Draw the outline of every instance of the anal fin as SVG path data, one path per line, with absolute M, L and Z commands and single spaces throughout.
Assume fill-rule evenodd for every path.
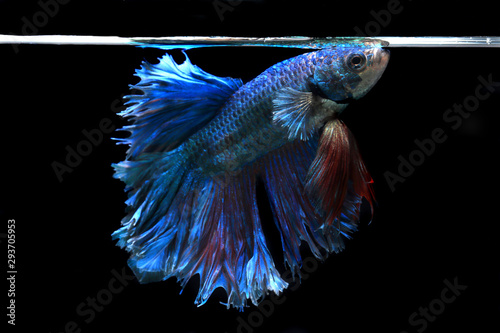
M 300 245 L 302 241 L 307 242 L 313 254 L 318 258 L 323 259 L 322 249 L 326 249 L 329 253 L 333 248 L 333 244 L 329 244 L 321 229 L 322 217 L 310 201 L 304 189 L 304 181 L 310 164 L 314 158 L 318 138 L 314 136 L 307 141 L 296 140 L 268 154 L 259 161 L 259 168 L 264 181 L 275 219 L 276 225 L 280 231 L 285 261 L 294 273 L 302 266 L 302 260 L 300 252 Z
M 197 273 L 200 277 L 200 288 L 195 304 L 200 305 L 204 304 L 216 288 L 221 287 L 226 290 L 228 296 L 227 307 L 244 308 L 249 298 L 256 306 L 269 291 L 278 294 L 287 287 L 287 283 L 280 277 L 266 244 L 258 212 L 256 200 L 256 173 L 252 165 L 246 166 L 239 172 L 223 178 L 206 176 L 176 160 L 178 152 L 172 151 L 162 165 L 152 164 L 158 166 L 158 171 L 149 173 L 151 177 L 145 181 L 141 180 L 141 186 L 129 200 L 130 210 L 122 228 L 115 232 L 114 237 L 120 239 L 119 244 L 131 253 L 129 264 L 141 283 L 155 282 L 176 276 L 183 286 Z M 135 177 L 141 172 L 124 172 L 126 168 L 145 168 L 140 162 L 122 163 L 116 166 L 118 176 L 133 187 Z
M 298 272 L 302 264 L 300 245 L 302 241 L 307 242 L 311 251 L 316 258 L 322 259 L 332 252 L 338 252 L 344 249 L 344 237 L 349 238 L 351 233 L 357 230 L 360 208 L 363 196 L 372 204 L 373 196 L 371 188 L 371 179 L 364 166 L 352 135 L 345 125 L 336 119 L 326 126 L 318 143 L 318 139 L 315 135 L 307 141 L 295 140 L 268 154 L 261 159 L 259 168 L 271 203 L 277 227 L 280 231 L 285 261 L 294 273 Z

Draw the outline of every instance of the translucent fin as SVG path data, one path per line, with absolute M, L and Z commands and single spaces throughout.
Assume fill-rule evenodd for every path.
M 197 201 L 194 222 L 189 240 L 189 244 L 196 244 L 182 257 L 182 268 L 177 275 L 181 280 L 185 281 L 195 274 L 200 274 L 200 290 L 195 303 L 201 305 L 205 303 L 215 288 L 222 287 L 226 290 L 228 297 L 227 306 L 244 307 L 248 297 L 256 306 L 269 291 L 279 294 L 287 285 L 275 267 L 269 251 L 266 245 L 257 208 L 255 189 L 255 176 L 251 167 L 247 167 L 238 174 L 227 178 L 223 181 L 214 177 L 205 184 L 204 189 Z
M 354 137 L 344 123 L 339 120 L 332 120 L 325 125 L 321 137 L 317 155 L 310 168 L 307 176 L 305 189 L 317 207 L 326 213 L 326 223 L 331 226 L 340 215 L 342 211 L 349 187 L 352 187 L 352 191 L 360 197 L 365 197 L 372 206 L 374 196 L 371 186 L 372 180 L 364 165 L 358 150 Z
M 344 242 L 343 237 L 350 238 L 350 234 L 357 230 L 357 224 L 359 220 L 359 209 L 362 202 L 362 196 L 356 193 L 353 180 L 347 180 L 345 184 L 345 194 L 339 203 L 339 212 L 332 220 L 331 207 L 323 207 L 320 202 L 311 199 L 306 188 L 308 170 L 315 159 L 315 155 L 325 153 L 323 149 L 318 149 L 318 136 L 313 136 L 309 141 L 296 140 L 270 153 L 259 160 L 259 169 L 265 185 L 282 242 L 285 261 L 293 273 L 300 275 L 299 269 L 302 265 L 300 246 L 302 241 L 307 242 L 311 251 L 316 258 L 323 260 L 329 253 L 338 252 L 344 249 Z M 333 186 L 331 182 L 337 179 L 323 180 Z M 318 186 L 310 183 L 309 186 Z
M 245 307 L 248 298 L 256 305 L 270 291 L 279 294 L 287 285 L 277 271 L 266 245 L 256 205 L 255 190 L 255 173 L 249 166 L 237 174 L 221 179 L 202 176 L 186 162 L 180 148 L 171 152 L 146 154 L 136 161 L 124 161 L 115 166 L 117 178 L 121 179 L 133 190 L 127 203 L 130 207 L 129 213 L 123 221 L 123 227 L 113 234 L 119 245 L 126 248 L 131 254 L 129 264 L 141 283 L 159 281 L 174 276 L 184 285 L 197 273 L 200 277 L 200 289 L 195 303 L 202 306 L 217 287 L 225 288 L 228 296 L 227 307 Z
M 306 142 L 297 140 L 267 155 L 260 160 L 260 168 L 277 226 L 280 231 L 285 260 L 293 273 L 297 273 L 302 263 L 300 252 L 300 245 L 303 240 L 307 242 L 313 254 L 318 258 L 323 258 L 320 248 L 331 250 L 333 246 L 328 244 L 320 229 L 322 218 L 308 199 L 304 190 L 304 182 L 308 168 L 314 157 L 317 145 L 317 136 Z
M 127 214 L 122 220 L 122 227 L 113 233 L 113 239 L 119 239 L 118 245 L 131 252 L 138 253 L 144 250 L 144 246 L 148 246 L 147 234 L 152 232 L 152 227 L 159 228 L 159 221 L 163 221 L 163 230 L 173 230 L 176 221 L 167 219 L 167 213 L 171 207 L 177 194 L 189 180 L 187 171 L 188 163 L 183 161 L 182 154 L 175 150 L 167 153 L 147 153 L 142 155 L 135 161 L 126 160 L 113 165 L 115 172 L 114 177 L 123 181 L 126 185 L 125 191 L 128 191 Z
M 169 54 L 161 58 L 159 64 L 152 64 L 145 62 L 135 74 L 142 80 L 130 89 L 141 90 L 143 94 L 126 96 L 128 108 L 119 115 L 132 119 L 132 125 L 122 128 L 132 134 L 126 139 L 118 139 L 120 143 L 130 145 L 128 157 L 134 159 L 141 153 L 147 152 L 166 151 L 173 149 L 209 122 L 218 112 L 223 103 L 242 85 L 242 81 L 238 79 L 218 77 L 205 72 L 190 62 L 186 55 L 185 63 L 178 65 Z
M 315 129 L 313 120 L 312 122 L 315 107 L 318 103 L 318 97 L 311 92 L 303 92 L 287 87 L 278 92 L 273 102 L 273 122 L 278 125 L 287 128 L 289 140 L 300 139 L 305 140 L 313 135 Z
M 200 288 L 195 303 L 201 305 L 205 303 L 216 288 L 221 287 L 227 291 L 227 307 L 245 308 L 248 299 L 257 305 L 269 291 L 279 294 L 287 285 L 278 272 L 265 242 L 256 202 L 256 178 L 259 174 L 264 181 L 281 236 L 285 260 L 294 274 L 298 274 L 302 263 L 300 247 L 302 241 L 307 242 L 313 254 L 322 260 L 328 253 L 341 251 L 344 247 L 343 237 L 348 237 L 356 229 L 362 197 L 367 189 L 366 176 L 360 177 L 353 175 L 364 168 L 354 155 L 349 159 L 353 170 L 344 186 L 345 193 L 339 202 L 339 213 L 332 218 L 332 207 L 324 206 L 322 200 L 311 200 L 306 185 L 310 165 L 321 164 L 329 161 L 328 156 L 319 157 L 314 155 L 330 152 L 324 146 L 331 142 L 332 133 L 322 134 L 319 150 L 317 135 L 306 141 L 296 140 L 270 153 L 232 175 L 209 177 L 200 173 L 183 154 L 182 146 L 171 151 L 162 153 L 145 153 L 133 161 L 127 160 L 115 165 L 115 177 L 124 181 L 129 191 L 128 213 L 122 222 L 122 227 L 113 234 L 119 245 L 130 252 L 129 264 L 141 283 L 155 282 L 176 276 L 183 286 L 197 273 L 200 277 Z M 319 177 L 320 183 L 308 183 L 309 186 L 321 186 L 324 182 L 334 186 L 330 180 Z M 313 193 L 322 193 L 326 190 L 313 188 Z M 347 135 L 346 129 L 342 127 L 333 131 L 339 131 Z M 349 147 L 336 147 L 343 150 Z

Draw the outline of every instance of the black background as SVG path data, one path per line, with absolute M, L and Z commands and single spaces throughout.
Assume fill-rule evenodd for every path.
M 193 305 L 198 281 L 192 280 L 181 295 L 176 279 L 140 286 L 134 279 L 92 318 L 78 314 L 75 308 L 108 287 L 114 269 L 120 273 L 126 264 L 127 254 L 116 246 L 109 235 L 118 228 L 125 209 L 123 184 L 112 178 L 111 164 L 124 158 L 125 146 L 116 146 L 107 133 L 99 146 L 59 182 L 51 166 L 54 161 L 64 162 L 67 145 L 74 147 L 84 138 L 82 131 L 97 128 L 102 118 L 109 118 L 117 128 L 125 124 L 115 113 L 119 99 L 136 80 L 133 75 L 143 59 L 154 61 L 164 51 L 114 46 L 4 46 L 0 47 L 2 174 L 0 211 L 5 234 L 7 219 L 16 219 L 17 234 L 16 328 L 48 332 L 63 332 L 67 323 L 74 321 L 82 332 L 237 332 L 239 323 L 251 317 L 255 332 L 301 333 L 312 332 L 415 332 L 423 326 L 410 326 L 409 316 L 440 296 L 447 278 L 468 288 L 425 328 L 424 332 L 499 331 L 499 310 L 498 167 L 500 89 L 494 93 L 454 131 L 442 118 L 445 111 L 474 93 L 481 75 L 500 82 L 500 49 L 391 49 L 391 62 L 379 83 L 365 98 L 346 109 L 344 119 L 357 138 L 366 163 L 374 179 L 378 204 L 371 225 L 367 215 L 345 251 L 320 264 L 296 291 L 286 290 L 283 304 L 276 305 L 269 317 L 258 316 L 254 305 L 242 312 L 219 305 L 225 294 L 217 291 L 203 307 Z M 219 17 L 211 1 L 71 1 L 59 6 L 55 14 L 37 28 L 39 34 L 119 35 L 126 36 L 224 35 L 237 36 L 351 36 L 375 19 L 371 12 L 386 9 L 389 1 L 243 1 Z M 408 36 L 500 35 L 496 5 L 489 1 L 401 1 L 402 10 L 374 32 L 383 35 Z M 239 77 L 247 82 L 274 63 L 304 52 L 300 50 L 254 48 L 207 48 L 187 52 L 194 64 L 215 75 Z M 434 128 L 443 128 L 448 138 L 392 192 L 384 176 L 387 171 L 397 173 L 400 155 L 406 158 L 417 149 L 414 140 L 429 139 Z M 23 26 L 43 9 L 37 1 L 0 1 L 0 34 L 22 34 L 30 31 Z M 261 196 L 264 224 L 279 271 L 284 271 L 280 247 L 271 217 Z M 2 308 L 7 307 L 7 284 L 3 284 Z M 5 242 L 2 238 L 2 262 L 7 259 Z M 181 52 L 172 53 L 182 61 Z

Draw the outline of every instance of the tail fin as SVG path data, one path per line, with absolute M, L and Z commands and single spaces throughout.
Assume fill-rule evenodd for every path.
M 326 170 L 314 179 L 321 185 L 333 186 L 333 194 L 342 193 L 341 197 L 339 212 L 332 221 L 333 208 L 321 206 L 322 200 L 311 200 L 307 190 L 306 178 L 318 171 L 313 168 L 320 162 L 314 163 L 316 151 L 321 152 L 321 142 L 319 150 L 317 136 L 306 141 L 296 140 L 246 166 L 238 173 L 227 175 L 223 178 L 206 176 L 183 155 L 182 146 L 167 153 L 146 153 L 134 161 L 125 161 L 115 165 L 116 177 L 124 181 L 131 190 L 127 203 L 130 207 L 129 213 L 122 222 L 123 226 L 113 234 L 119 245 L 126 248 L 131 254 L 129 264 L 141 283 L 159 281 L 175 276 L 184 287 L 188 280 L 196 274 L 200 275 L 200 289 L 195 303 L 202 306 L 216 288 L 221 287 L 226 290 L 228 297 L 227 306 L 244 307 L 248 298 L 256 305 L 270 291 L 279 294 L 287 285 L 276 269 L 266 244 L 256 204 L 256 176 L 262 176 L 270 198 L 277 225 L 280 230 L 285 258 L 293 273 L 298 273 L 301 266 L 300 244 L 303 240 L 308 243 L 313 254 L 321 260 L 328 253 L 341 251 L 344 247 L 342 236 L 347 237 L 356 229 L 361 201 L 369 186 L 364 178 L 358 181 L 355 175 L 347 174 L 348 181 L 339 185 L 321 177 L 332 174 Z M 347 164 L 357 166 L 359 170 L 364 170 L 358 158 L 350 157 Z M 319 189 L 318 193 L 331 195 L 326 189 Z M 328 167 L 340 168 L 337 163 Z M 345 186 L 339 190 L 335 186 Z M 329 134 L 321 139 L 329 138 Z
M 227 306 L 244 307 L 248 297 L 255 305 L 270 291 L 279 294 L 287 285 L 275 268 L 273 261 L 265 243 L 256 203 L 255 184 L 255 172 L 248 166 L 242 172 L 223 179 L 204 177 L 183 158 L 180 149 L 165 154 L 147 154 L 143 159 L 132 162 L 124 161 L 115 166 L 116 176 L 132 187 L 136 180 L 144 184 L 138 189 L 133 191 L 127 203 L 131 206 L 131 211 L 122 222 L 123 226 L 113 234 L 113 238 L 119 239 L 118 245 L 127 249 L 131 254 L 129 264 L 141 283 L 159 281 L 175 276 L 184 288 L 188 280 L 196 274 L 200 274 L 200 289 L 195 303 L 202 306 L 216 288 L 221 287 L 226 290 L 228 297 Z
M 223 180 L 216 178 L 207 179 L 203 189 L 196 200 L 193 229 L 191 229 L 190 243 L 195 245 L 183 256 L 182 271 L 179 276 L 183 280 L 195 274 L 200 274 L 200 291 L 196 300 L 196 304 L 204 304 L 215 288 L 223 287 L 228 295 L 228 306 L 245 307 L 247 297 L 256 305 L 270 291 L 279 294 L 287 285 L 275 268 L 273 261 L 266 245 L 257 208 L 255 188 L 255 173 L 251 167 L 246 167 L 238 174 L 228 177 Z
M 134 253 L 140 253 L 148 244 L 148 234 L 154 232 L 164 232 L 174 227 L 173 221 L 169 221 L 165 216 L 173 204 L 176 194 L 182 187 L 187 174 L 186 167 L 186 162 L 178 151 L 174 151 L 165 153 L 150 153 L 141 155 L 139 159 L 134 161 L 126 160 L 113 165 L 115 172 L 114 177 L 123 181 L 126 185 L 126 191 L 128 191 L 128 200 L 126 201 L 128 213 L 122 220 L 122 227 L 113 233 L 113 239 L 119 239 L 118 245 Z M 160 231 L 159 221 L 165 222 Z
M 128 212 L 122 223 L 122 227 L 113 233 L 113 238 L 118 240 L 118 245 L 130 252 L 129 264 L 141 283 L 159 281 L 174 276 L 184 285 L 196 274 L 200 274 L 200 289 L 195 304 L 204 304 L 216 287 L 223 287 L 228 295 L 227 306 L 244 307 L 248 298 L 256 305 L 269 290 L 279 294 L 287 285 L 275 268 L 264 238 L 256 205 L 255 182 L 255 171 L 249 166 L 239 173 L 220 179 L 203 175 L 184 153 L 182 142 L 210 121 L 218 112 L 224 102 L 241 84 L 240 80 L 215 77 L 192 65 L 188 59 L 179 66 L 167 54 L 156 66 L 146 63 L 136 74 L 142 79 L 134 88 L 143 90 L 144 94 L 129 96 L 128 108 L 120 115 L 132 118 L 133 124 L 122 129 L 132 132 L 130 136 L 120 142 L 130 146 L 126 160 L 114 165 L 115 177 L 123 181 L 129 194 L 127 202 Z

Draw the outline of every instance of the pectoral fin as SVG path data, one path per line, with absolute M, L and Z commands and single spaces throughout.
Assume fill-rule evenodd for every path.
M 289 140 L 293 140 L 299 138 L 302 140 L 306 140 L 312 136 L 314 128 L 311 123 L 311 119 L 314 112 L 314 105 L 318 103 L 315 100 L 316 98 L 312 92 L 304 92 L 298 91 L 292 88 L 285 88 L 278 92 L 273 102 L 274 106 L 273 115 L 273 122 L 277 125 L 287 128 Z
M 285 127 L 288 133 L 288 138 L 291 140 L 300 139 L 305 141 L 309 139 L 319 127 L 321 127 L 326 120 L 346 107 L 328 99 L 323 98 L 312 92 L 304 92 L 288 87 L 279 91 L 273 101 L 274 108 L 273 111 L 273 122 L 275 125 Z

